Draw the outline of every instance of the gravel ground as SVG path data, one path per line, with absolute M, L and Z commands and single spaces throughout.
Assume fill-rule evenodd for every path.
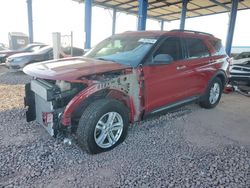
M 220 134 L 221 132 L 196 122 L 197 116 L 207 113 L 214 113 L 200 108 L 196 105 L 190 105 L 174 112 L 138 123 L 130 127 L 127 139 L 121 145 L 109 152 L 96 155 L 88 155 L 75 144 L 69 147 L 62 144 L 62 138 L 52 139 L 43 128 L 34 123 L 25 123 L 25 110 L 23 106 L 23 84 L 29 81 L 28 77 L 21 73 L 2 73 L 0 79 L 0 187 L 233 187 L 250 187 L 250 139 L 242 141 Z M 218 113 L 225 108 L 226 101 L 232 99 L 228 96 L 223 96 L 222 103 L 218 109 Z M 249 115 L 243 123 L 250 125 Z M 195 135 L 191 134 L 189 130 L 196 130 Z M 203 139 L 211 138 L 206 144 Z M 211 145 L 210 140 L 216 142 Z M 250 100 L 245 97 L 241 100 Z M 213 116 L 208 118 L 213 121 Z

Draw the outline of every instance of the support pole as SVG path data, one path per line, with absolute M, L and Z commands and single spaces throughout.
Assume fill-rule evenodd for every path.
M 226 51 L 229 56 L 231 55 L 231 50 L 233 38 L 235 25 L 236 21 L 238 5 L 239 0 L 232 0 L 232 4 L 231 8 L 229 24 L 228 29 L 226 44 Z
M 29 43 L 33 43 L 33 22 L 32 7 L 32 0 L 27 0 L 27 4 L 28 16 L 28 22 L 29 38 Z
M 137 0 L 139 1 L 138 4 L 139 2 L 138 13 L 138 30 L 141 31 L 145 30 L 146 28 L 147 13 L 148 1 L 149 0 Z
M 61 33 L 57 32 L 53 32 L 52 34 L 53 50 L 53 59 L 58 59 L 60 58 L 61 44 Z
M 112 35 L 114 35 L 116 30 L 116 20 L 117 10 L 115 9 L 113 9 L 113 13 L 112 22 Z
M 222 3 L 217 0 L 209 0 L 212 2 L 217 5 L 222 7 L 228 10 L 231 10 L 229 9 L 231 8 L 226 5 Z
M 91 47 L 91 28 L 92 12 L 92 0 L 85 0 L 85 49 L 90 49 Z
M 181 19 L 180 22 L 180 30 L 184 30 L 185 28 L 186 13 L 187 9 L 188 0 L 183 0 L 182 3 Z
M 70 35 L 71 39 L 71 56 L 73 56 L 73 32 L 72 30 Z
M 161 31 L 165 30 L 164 29 L 164 20 L 161 20 Z

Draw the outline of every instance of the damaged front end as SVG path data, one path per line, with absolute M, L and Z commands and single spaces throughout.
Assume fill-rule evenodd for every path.
M 27 122 L 34 121 L 34 120 L 40 124 L 48 131 L 51 136 L 56 136 L 61 131 L 67 134 L 74 132 L 77 128 L 79 120 L 84 111 L 93 101 L 104 98 L 112 98 L 118 100 L 123 103 L 128 107 L 129 111 L 130 122 L 138 121 L 141 117 L 143 111 L 142 106 L 143 98 L 141 90 L 143 83 L 139 70 L 129 67 L 119 67 L 115 69 L 103 72 L 98 72 L 98 69 L 93 68 L 91 69 L 96 71 L 80 76 L 74 75 L 70 77 L 66 75 L 67 80 L 62 80 L 63 76 L 56 72 L 54 77 L 51 72 L 50 76 L 42 75 L 41 67 L 39 70 L 39 79 L 34 72 L 34 67 L 27 67 L 23 71 L 34 77 L 29 84 L 26 84 L 25 89 L 25 104 L 28 108 L 26 114 Z
M 51 136 L 56 136 L 58 130 L 65 128 L 61 125 L 60 120 L 62 115 L 65 107 L 74 96 L 85 88 L 86 88 L 86 85 L 79 83 L 71 83 L 63 81 L 59 81 L 40 79 L 33 79 L 30 83 L 26 84 L 25 89 L 25 104 L 28 108 L 26 112 L 26 118 L 27 122 L 33 121 L 35 120 L 45 128 Z

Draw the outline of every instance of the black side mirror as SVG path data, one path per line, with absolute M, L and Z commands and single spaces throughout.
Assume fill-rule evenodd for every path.
M 171 56 L 168 54 L 160 54 L 156 55 L 153 59 L 153 63 L 156 64 L 168 64 L 172 62 L 173 60 L 172 56 Z

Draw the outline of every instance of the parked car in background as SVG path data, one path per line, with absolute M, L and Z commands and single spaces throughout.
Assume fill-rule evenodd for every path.
M 23 48 L 18 50 L 6 50 L 0 51 L 0 63 L 4 63 L 9 56 L 20 53 L 29 52 L 34 52 L 38 50 L 43 47 L 47 46 L 46 44 L 38 43 L 33 43 L 31 44 L 30 44 Z
M 231 63 L 236 64 L 249 64 L 250 66 L 250 52 L 243 52 L 237 55 L 237 56 L 233 58 L 233 62 Z
M 6 66 L 13 70 L 22 70 L 24 66 L 25 66 L 29 64 L 45 61 L 54 59 L 53 58 L 53 48 L 50 46 L 46 46 L 34 52 L 28 53 L 22 53 L 13 55 L 8 57 L 6 61 Z M 60 54 L 60 58 L 71 57 L 70 53 L 69 55 L 68 53 L 68 49 L 62 48 L 62 50 Z M 77 56 L 82 55 L 83 52 L 78 49 L 80 48 L 77 48 L 73 47 L 73 56 L 75 55 Z
M 84 49 L 78 48 L 77 47 L 73 47 L 72 52 L 73 52 L 72 56 L 81 56 L 84 55 Z M 71 56 L 71 47 L 65 47 L 63 48 L 62 49 L 65 54 L 66 54 Z
M 59 131 L 64 132 L 66 137 L 71 134 L 76 134 L 78 144 L 89 153 L 94 154 L 110 150 L 119 144 L 125 139 L 129 124 L 143 119 L 149 116 L 196 101 L 204 108 L 213 108 L 219 103 L 223 89 L 226 83 L 230 58 L 226 54 L 219 39 L 210 34 L 193 31 L 174 30 L 169 32 L 152 31 L 138 32 L 127 32 L 113 36 L 101 42 L 82 57 L 70 58 L 50 61 L 29 65 L 24 68 L 24 72 L 34 78 L 25 87 L 25 104 L 28 108 L 26 116 L 28 122 L 35 120 L 45 128 L 51 136 L 56 136 Z
M 3 46 L 0 46 L 0 51 L 7 50 L 9 50 Z
M 53 59 L 53 48 L 50 46 L 45 46 L 34 52 L 29 52 L 16 54 L 8 57 L 6 60 L 6 65 L 9 69 L 16 70 L 22 70 L 22 68 L 28 64 L 38 62 L 49 60 Z
M 247 62 L 236 63 L 238 64 L 232 64 L 230 67 L 230 73 L 229 80 L 232 85 L 245 85 L 250 86 L 250 61 L 245 61 Z
M 229 81 L 231 85 L 236 86 L 242 87 L 246 86 L 250 86 L 250 52 L 242 52 L 233 58 L 233 61 L 231 65 L 230 66 L 230 72 Z

